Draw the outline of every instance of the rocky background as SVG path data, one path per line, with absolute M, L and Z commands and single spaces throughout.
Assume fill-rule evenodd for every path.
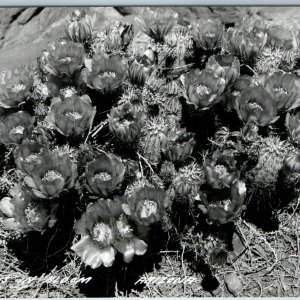
M 45 47 L 46 49 L 49 42 L 64 34 L 64 24 L 69 15 L 76 7 L 22 7 L 18 8 L 0 8 L 0 70 L 13 67 L 22 64 L 36 64 L 36 58 Z M 264 14 L 268 19 L 275 20 L 284 20 L 284 22 L 295 22 L 300 25 L 300 7 L 200 7 L 176 7 L 175 10 L 178 11 L 181 22 L 188 22 L 193 19 L 205 16 L 217 17 L 222 19 L 227 27 L 231 26 L 240 21 L 245 15 L 256 14 Z M 96 28 L 102 28 L 117 20 L 122 20 L 134 23 L 135 16 L 141 13 L 143 7 L 94 7 L 85 9 L 97 15 Z

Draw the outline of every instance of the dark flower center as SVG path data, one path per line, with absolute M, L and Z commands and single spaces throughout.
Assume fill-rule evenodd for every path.
M 143 218 L 147 218 L 151 216 L 152 214 L 156 214 L 158 209 L 158 203 L 152 200 L 147 199 L 145 200 L 144 200 L 142 205 L 140 209 L 140 217 Z

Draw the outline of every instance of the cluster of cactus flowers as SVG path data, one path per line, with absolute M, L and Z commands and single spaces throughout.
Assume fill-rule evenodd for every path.
M 3 223 L 8 229 L 20 232 L 37 231 L 43 233 L 56 225 L 63 198 L 72 203 L 82 213 L 73 226 L 77 237 L 71 248 L 85 264 L 93 268 L 112 266 L 117 253 L 122 253 L 125 263 L 130 263 L 135 255 L 144 255 L 149 247 L 147 243 L 155 224 L 163 225 L 166 218 L 176 227 L 175 215 L 189 215 L 193 209 L 208 224 L 222 225 L 243 218 L 249 204 L 261 211 L 277 210 L 283 204 L 278 195 L 279 188 L 296 197 L 299 190 L 300 164 L 300 81 L 297 71 L 298 48 L 300 41 L 299 33 L 270 24 L 261 17 L 251 16 L 240 25 L 226 29 L 220 20 L 202 18 L 183 25 L 178 14 L 169 8 L 145 9 L 144 14 L 136 19 L 136 25 L 118 21 L 97 33 L 92 26 L 97 18 L 81 10 L 72 13 L 66 25 L 66 34 L 51 44 L 39 55 L 36 68 L 22 67 L 3 73 L 0 89 L 0 142 L 6 150 L 6 165 L 3 170 L 10 169 L 17 174 L 17 180 L 4 188 L 0 208 Z M 136 44 L 136 33 L 139 28 L 147 37 L 147 44 Z M 176 212 L 177 203 L 186 209 Z

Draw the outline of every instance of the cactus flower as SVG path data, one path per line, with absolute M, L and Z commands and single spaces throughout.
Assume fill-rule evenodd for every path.
M 76 233 L 81 235 L 81 239 L 70 248 L 84 261 L 82 262 L 94 269 L 102 265 L 105 267 L 109 267 L 113 265 L 117 251 L 123 254 L 123 258 L 126 263 L 130 263 L 135 255 L 144 255 L 147 249 L 147 244 L 142 240 L 136 237 L 134 232 L 134 228 L 130 225 L 126 216 L 122 210 L 121 203 L 119 200 L 103 199 L 99 199 L 97 202 L 88 206 L 85 213 L 82 215 L 81 219 L 76 222 L 75 227 Z
M 54 152 L 45 151 L 40 157 L 40 163 L 36 167 L 32 169 L 29 173 L 24 179 L 25 184 L 30 188 L 35 196 L 39 198 L 50 199 L 58 196 L 64 191 L 70 189 L 75 186 L 75 181 L 77 178 L 77 173 L 76 166 L 69 158 L 68 154 L 64 154 L 62 155 L 57 152 L 53 151 Z
M 85 169 L 85 177 L 87 182 L 86 186 L 90 193 L 97 195 L 107 196 L 119 188 L 124 178 L 125 169 L 124 165 L 119 158 L 112 154 L 101 153 L 96 159 L 88 163 Z
M 0 121 L 0 142 L 6 145 L 15 144 L 20 144 L 24 138 L 28 138 L 31 134 L 34 128 L 35 118 L 28 113 L 24 111 L 20 111 L 15 113 L 10 114 Z

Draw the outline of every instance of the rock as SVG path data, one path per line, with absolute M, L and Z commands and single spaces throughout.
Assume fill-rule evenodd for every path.
M 15 9 L 8 8 L 0 10 L 0 17 L 1 21 L 0 26 L 0 61 L 1 69 L 9 68 L 13 68 L 21 64 L 36 64 L 36 59 L 40 54 L 43 49 L 47 48 L 48 44 L 65 34 L 65 22 L 69 17 L 70 13 L 76 9 L 89 11 L 91 14 L 96 13 L 97 18 L 95 24 L 95 28 L 99 30 L 115 21 L 123 18 L 121 14 L 111 7 L 93 7 L 89 8 L 63 7 L 48 7 L 44 8 L 37 8 Z
M 242 289 L 242 284 L 238 276 L 234 273 L 229 273 L 231 274 L 226 275 L 225 280 L 224 278 L 225 284 L 229 292 L 235 296 L 238 296 Z

